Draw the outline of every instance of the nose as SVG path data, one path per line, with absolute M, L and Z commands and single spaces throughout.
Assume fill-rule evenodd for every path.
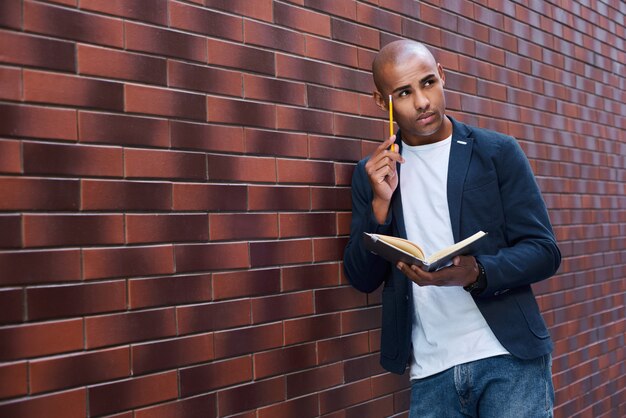
M 414 106 L 416 110 L 426 110 L 429 106 L 429 100 L 427 96 L 421 92 L 420 91 L 416 91 L 414 95 Z

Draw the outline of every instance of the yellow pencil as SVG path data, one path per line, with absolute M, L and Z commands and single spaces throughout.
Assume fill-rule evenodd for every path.
M 388 95 L 389 101 L 389 135 L 390 137 L 394 135 L 393 116 L 393 108 L 392 95 Z M 395 144 L 392 144 L 390 148 L 391 151 L 395 151 Z

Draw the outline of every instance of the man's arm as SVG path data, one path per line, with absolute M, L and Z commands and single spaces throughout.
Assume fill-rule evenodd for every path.
M 502 142 L 499 158 L 496 159 L 496 169 L 498 173 L 505 223 L 505 235 L 508 245 L 493 255 L 479 255 L 477 258 L 485 269 L 487 280 L 487 287 L 480 296 L 488 296 L 520 286 L 527 285 L 546 279 L 554 275 L 560 266 L 561 254 L 556 242 L 546 206 L 527 159 L 516 140 Z
M 391 230 L 391 218 L 390 213 L 384 224 L 379 224 L 374 215 L 372 208 L 373 193 L 364 167 L 366 161 L 361 161 L 356 166 L 352 180 L 352 215 L 350 237 L 344 253 L 344 270 L 349 281 L 358 290 L 368 293 L 378 288 L 389 272 L 390 264 L 383 259 L 365 249 L 362 237 L 363 232 L 389 234 Z

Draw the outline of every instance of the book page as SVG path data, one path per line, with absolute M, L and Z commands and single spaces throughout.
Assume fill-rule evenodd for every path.
M 477 240 L 483 236 L 486 235 L 483 231 L 479 231 L 473 235 L 448 247 L 447 247 L 432 254 L 427 258 L 427 263 L 432 263 L 437 260 L 446 256 L 453 253 Z

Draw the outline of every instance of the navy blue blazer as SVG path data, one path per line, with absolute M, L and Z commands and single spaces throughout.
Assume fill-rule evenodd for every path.
M 480 230 L 488 232 L 487 237 L 479 241 L 473 254 L 485 268 L 488 286 L 481 294 L 474 297 L 476 304 L 498 340 L 514 356 L 524 359 L 536 358 L 552 351 L 553 344 L 531 288 L 531 284 L 548 278 L 557 271 L 561 259 L 546 207 L 528 161 L 515 139 L 496 132 L 469 126 L 450 118 L 454 127 L 449 160 L 447 194 L 453 236 L 456 243 Z M 364 166 L 367 158 L 357 163 L 352 180 L 352 216 L 350 237 L 344 255 L 344 269 L 350 283 L 358 290 L 369 293 L 377 289 L 383 283 L 380 363 L 386 370 L 400 374 L 405 371 L 411 350 L 412 293 L 409 279 L 389 263 L 364 249 L 362 238 L 363 231 L 406 237 L 399 186 L 392 197 L 390 214 L 385 224 L 379 225 L 372 213 L 371 204 L 373 194 Z M 397 172 L 401 175 L 401 164 Z

